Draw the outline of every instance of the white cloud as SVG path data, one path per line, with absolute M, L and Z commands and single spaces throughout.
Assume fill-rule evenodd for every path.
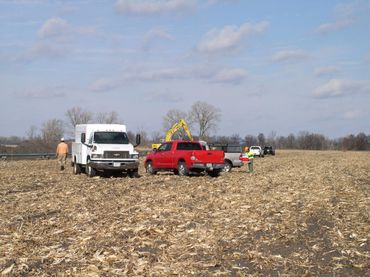
M 246 70 L 239 68 L 218 68 L 214 66 L 205 65 L 193 65 L 191 66 L 163 68 L 147 68 L 139 67 L 135 68 L 133 67 L 128 71 L 121 75 L 121 77 L 115 80 L 107 78 L 101 78 L 93 82 L 89 88 L 93 91 L 108 91 L 120 87 L 129 83 L 141 84 L 142 83 L 161 82 L 163 81 L 168 82 L 174 80 L 196 80 L 205 81 L 211 83 L 222 83 L 235 85 L 241 83 L 248 75 Z
M 357 119 L 361 118 L 361 111 L 357 110 L 349 110 L 351 111 L 347 111 L 343 114 L 343 118 L 346 119 L 350 120 Z
M 214 29 L 205 34 L 204 36 L 198 44 L 197 49 L 201 52 L 216 52 L 228 50 L 233 49 L 239 47 L 242 41 L 249 36 L 262 33 L 266 30 L 269 24 L 267 21 L 263 21 L 255 24 L 249 23 L 245 23 L 238 27 L 239 26 L 232 25 L 226 26 L 221 29 Z
M 236 84 L 241 82 L 245 79 L 246 79 L 248 75 L 246 70 L 238 68 L 233 68 L 231 69 L 224 69 L 218 72 L 212 77 L 211 81 L 215 82 L 226 83 L 232 83 Z
M 116 81 L 113 80 L 108 78 L 100 78 L 93 82 L 90 87 L 91 90 L 97 92 L 108 91 L 113 89 L 119 86 Z
M 145 48 L 147 48 L 156 43 L 163 41 L 171 41 L 174 39 L 173 36 L 166 31 L 162 29 L 157 28 L 149 31 L 144 35 L 144 39 L 143 46 Z
M 65 93 L 63 92 L 64 88 L 62 87 L 49 87 L 51 88 L 46 88 L 36 89 L 20 93 L 15 94 L 19 97 L 30 99 L 51 99 L 60 98 L 65 96 Z
M 319 87 L 314 91 L 313 96 L 319 98 L 327 98 L 344 96 L 359 93 L 370 93 L 370 80 L 350 80 L 336 79 L 332 79 L 327 82 Z
M 41 38 L 47 38 L 52 37 L 63 36 L 69 33 L 71 29 L 70 25 L 64 19 L 56 17 L 47 20 L 40 29 L 38 33 Z
M 236 3 L 241 1 L 239 0 L 208 0 L 208 2 L 207 0 L 208 4 L 212 5 L 222 3 Z
M 191 0 L 154 0 L 156 1 L 150 0 L 117 0 L 115 4 L 115 8 L 117 12 L 128 15 L 152 15 L 168 13 L 181 13 L 186 12 L 195 8 L 195 1 Z
M 353 24 L 354 20 L 352 19 L 341 19 L 331 23 L 325 23 L 320 25 L 317 30 L 321 33 L 329 33 L 335 31 L 337 31 L 342 29 Z
M 352 25 L 355 21 L 355 19 L 353 13 L 354 6 L 351 4 L 343 5 L 345 4 L 341 5 L 337 5 L 335 13 L 336 13 L 336 19 L 332 22 L 324 23 L 320 25 L 317 29 L 318 32 L 324 34 L 340 30 Z
M 154 92 L 144 98 L 145 101 L 148 102 L 158 102 L 177 103 L 183 101 L 183 97 L 180 95 L 176 93 L 172 92 Z
M 339 72 L 339 68 L 335 66 L 326 66 L 328 67 L 323 67 L 315 69 L 315 76 L 321 77 L 322 76 L 329 75 Z
M 308 52 L 304 50 L 300 49 L 295 49 L 291 50 L 286 50 L 280 51 L 274 54 L 272 58 L 272 61 L 275 62 L 284 62 L 288 63 L 295 62 L 299 62 L 308 59 L 310 56 Z

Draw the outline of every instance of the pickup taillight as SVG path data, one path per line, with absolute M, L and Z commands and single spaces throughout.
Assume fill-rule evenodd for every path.
M 197 160 L 197 157 L 196 157 L 194 152 L 193 151 L 190 157 L 190 160 L 193 161 Z

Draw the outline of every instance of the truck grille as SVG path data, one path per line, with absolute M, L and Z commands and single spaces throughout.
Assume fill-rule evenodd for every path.
M 129 152 L 127 151 L 104 151 L 104 153 L 103 157 L 105 158 L 118 159 L 129 158 Z

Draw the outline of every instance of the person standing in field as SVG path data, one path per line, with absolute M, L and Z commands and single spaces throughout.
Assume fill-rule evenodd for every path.
M 65 143 L 64 138 L 61 138 L 60 142 L 57 147 L 56 152 L 56 154 L 60 168 L 61 171 L 64 170 L 66 163 L 66 159 L 69 152 L 68 151 L 68 145 Z
M 254 155 L 253 153 L 249 151 L 249 147 L 245 147 L 245 155 L 248 159 L 247 166 L 248 164 L 248 173 L 252 173 L 253 171 L 253 163 Z

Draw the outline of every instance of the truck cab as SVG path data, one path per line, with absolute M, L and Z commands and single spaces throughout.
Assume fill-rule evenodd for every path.
M 130 143 L 126 130 L 126 126 L 119 124 L 81 124 L 75 126 L 75 140 L 72 144 L 72 162 L 74 174 L 78 174 L 84 171 L 91 177 L 95 176 L 97 172 L 125 172 L 131 177 L 138 177 L 139 155 L 134 149 L 134 145 Z M 136 146 L 140 144 L 140 135 L 137 135 L 136 140 Z

